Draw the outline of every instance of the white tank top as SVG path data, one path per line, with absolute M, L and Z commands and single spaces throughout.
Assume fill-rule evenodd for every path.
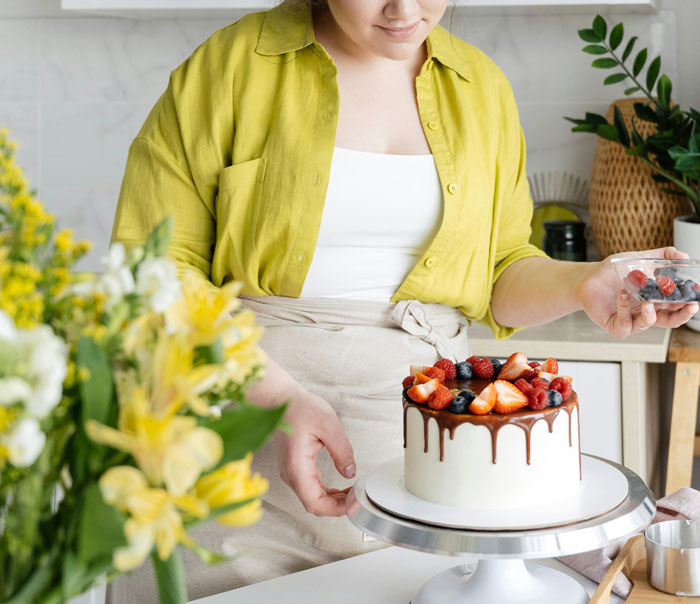
M 432 155 L 393 155 L 350 150 L 336 147 L 333 154 L 328 187 L 315 253 L 300 296 L 388 301 L 426 250 L 439 229 L 443 210 L 442 189 Z

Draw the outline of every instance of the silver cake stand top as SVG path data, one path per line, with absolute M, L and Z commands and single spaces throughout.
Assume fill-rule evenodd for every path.
M 610 543 L 630 536 L 644 529 L 652 520 L 657 507 L 651 493 L 640 477 L 622 465 L 594 456 L 589 456 L 609 464 L 623 474 L 629 485 L 628 495 L 618 506 L 608 512 L 591 519 L 560 526 L 527 530 L 477 530 L 446 528 L 394 516 L 378 507 L 367 496 L 366 488 L 367 475 L 358 479 L 348 496 L 346 503 L 347 516 L 358 528 L 377 539 L 404 547 L 437 554 L 476 557 L 483 559 L 496 558 L 500 559 L 513 558 L 525 559 L 555 557 L 595 550 Z

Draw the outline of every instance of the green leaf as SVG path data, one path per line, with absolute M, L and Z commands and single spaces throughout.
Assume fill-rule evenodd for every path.
M 658 79 L 657 90 L 659 102 L 662 108 L 668 108 L 670 104 L 671 95 L 672 89 L 672 85 L 670 80 L 666 74 L 664 74 Z
M 144 258 L 165 257 L 172 236 L 173 226 L 174 222 L 172 216 L 168 216 L 160 222 L 150 234 L 144 246 Z
M 162 561 L 155 550 L 151 556 L 156 577 L 160 604 L 186 604 L 187 600 L 187 593 L 185 585 L 185 572 L 180 553 L 175 549 L 166 561 Z
M 627 154 L 638 157 L 646 157 L 647 153 L 644 144 L 638 144 L 634 146 L 627 149 Z
M 240 404 L 227 409 L 220 418 L 203 418 L 199 424 L 216 432 L 222 437 L 224 444 L 224 454 L 217 467 L 234 460 L 242 459 L 249 452 L 254 451 L 261 447 L 276 429 L 280 427 L 287 405 L 271 408 L 264 408 L 249 404 Z
M 610 36 L 610 47 L 614 50 L 620 45 L 624 36 L 624 27 L 622 23 L 619 23 L 613 27 Z
M 674 161 L 686 156 L 687 155 L 693 152 L 686 149 L 682 147 L 676 146 L 668 150 L 668 154 Z
M 78 539 L 78 558 L 87 563 L 94 563 L 96 559 L 105 558 L 111 559 L 112 554 L 115 549 L 127 544 L 124 532 L 124 515 L 118 510 L 104 501 L 98 484 L 93 482 L 85 490 L 80 511 Z
M 700 170 L 700 154 L 696 153 L 689 153 L 683 157 L 678 159 L 675 163 L 675 169 L 682 172 L 690 172 Z
M 196 347 L 194 351 L 194 365 L 197 366 L 203 364 L 224 364 L 226 360 L 222 339 L 220 335 L 211 345 Z
M 625 95 L 628 96 L 640 90 L 640 86 L 636 86 L 626 89 L 624 92 Z
M 661 61 L 661 57 L 657 56 L 652 62 L 649 67 L 647 72 L 646 79 L 647 89 L 652 92 L 660 71 Z
M 628 42 L 623 53 L 622 58 L 623 63 L 628 59 L 633 50 L 635 43 L 636 42 L 638 38 L 637 36 L 633 36 Z
M 597 131 L 597 126 L 592 124 L 582 124 L 572 128 L 572 132 L 589 132 L 593 133 Z
M 607 119 L 602 115 L 589 112 L 586 112 L 585 117 L 585 122 L 593 124 L 608 124 Z
M 700 132 L 696 132 L 689 140 L 689 150 L 693 153 L 700 153 Z
M 637 55 L 634 62 L 633 67 L 633 74 L 636 78 L 642 70 L 646 62 L 647 56 L 647 48 L 643 48 Z
M 593 61 L 591 65 L 594 67 L 603 69 L 616 68 L 619 64 L 616 59 L 608 58 L 601 58 Z
M 586 42 L 593 43 L 599 43 L 604 41 L 604 38 L 600 38 L 592 29 L 581 29 L 583 30 L 578 30 L 578 34 L 581 39 Z
M 608 76 L 604 81 L 604 85 L 609 85 L 618 83 L 624 80 L 628 77 L 626 73 L 618 73 Z
M 598 37 L 602 40 L 604 40 L 607 34 L 607 25 L 605 20 L 601 15 L 596 15 L 593 21 L 593 30 Z
M 614 109 L 614 124 L 617 129 L 620 143 L 625 147 L 630 147 L 630 139 L 624 119 L 621 112 L 619 108 L 615 104 Z
M 618 130 L 614 125 L 610 124 L 606 124 L 604 125 L 599 125 L 596 132 L 600 137 L 609 140 L 616 142 L 620 142 Z
M 589 54 L 598 55 L 607 54 L 608 50 L 604 47 L 599 45 L 592 44 L 585 46 L 582 50 Z
M 658 123 L 659 119 L 655 111 L 645 104 L 640 102 L 634 104 L 634 108 L 636 116 L 641 120 L 654 123 Z
M 90 374 L 88 379 L 80 383 L 80 392 L 82 404 L 82 420 L 84 424 L 89 418 L 104 424 L 108 421 L 113 400 L 113 382 L 111 368 L 105 351 L 91 338 L 81 337 L 78 343 L 77 352 L 77 363 L 79 367 L 88 369 Z

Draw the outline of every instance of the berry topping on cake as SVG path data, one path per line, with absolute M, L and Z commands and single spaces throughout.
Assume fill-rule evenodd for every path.
M 563 402 L 567 402 L 571 396 L 572 392 L 572 385 L 569 381 L 562 377 L 556 377 L 551 383 L 549 387 L 551 391 L 556 391 L 560 393 Z
M 468 362 L 473 365 L 478 359 L 479 361 L 479 357 L 473 356 L 471 356 L 465 360 Z
M 521 380 L 522 379 L 529 382 L 534 378 L 536 378 L 537 374 L 537 370 L 535 369 L 526 369 L 521 376 Z
M 477 415 L 486 415 L 494 408 L 497 398 L 497 392 L 494 383 L 491 383 L 476 397 L 469 407 L 470 412 Z
M 659 290 L 664 296 L 668 296 L 672 294 L 676 288 L 676 285 L 672 278 L 667 275 L 661 274 L 657 277 L 657 283 Z
M 522 378 L 521 378 L 514 382 L 515 387 L 519 389 L 522 392 L 527 395 L 533 388 L 529 382 Z
M 493 365 L 490 359 L 486 358 L 481 358 L 472 363 L 475 375 L 480 378 L 485 379 L 492 379 L 494 375 L 494 370 Z
M 426 367 L 423 373 L 430 378 L 435 378 L 442 382 L 446 379 L 446 372 L 442 369 L 436 366 L 431 367 Z
M 539 377 L 533 378 L 530 382 L 531 388 L 538 388 L 548 390 L 550 386 L 550 384 L 548 380 Z
M 443 358 L 436 362 L 433 367 L 441 369 L 444 373 L 446 379 L 456 379 L 456 370 L 455 365 L 450 359 Z
M 410 387 L 414 385 L 415 378 L 411 376 L 407 376 L 403 381 L 402 384 L 402 388 L 406 389 L 404 388 Z
M 538 378 L 543 379 L 549 382 L 551 382 L 554 378 L 559 377 L 554 373 L 550 373 L 543 371 L 539 371 L 538 374 Z
M 442 385 L 440 385 L 430 396 L 428 400 L 428 406 L 433 409 L 443 409 L 449 406 L 452 401 L 455 397 L 455 394 L 449 389 Z
M 438 378 L 431 378 L 420 372 L 416 373 L 415 382 L 416 385 L 425 383 Z
M 471 363 L 467 361 L 464 361 L 456 364 L 456 378 L 460 380 L 464 380 L 473 379 L 474 375 L 473 367 Z
M 559 369 L 557 360 L 553 358 L 547 358 L 543 364 L 541 365 L 540 370 L 546 373 L 558 374 Z
M 549 407 L 557 407 L 561 405 L 563 401 L 562 396 L 559 391 L 553 390 L 547 390 L 548 404 Z
M 531 368 L 536 369 L 538 369 L 541 365 L 541 363 L 537 361 L 531 361 L 527 363 Z
M 627 282 L 630 284 L 634 291 L 638 291 L 647 285 L 648 278 L 643 271 L 639 270 L 631 270 L 626 277 Z
M 471 390 L 467 389 L 460 392 L 459 392 L 458 396 L 464 398 L 467 402 L 469 404 L 476 398 L 476 394 Z
M 494 370 L 494 378 L 500 378 L 500 372 L 502 368 L 503 364 L 499 359 L 492 358 L 489 360 L 491 360 Z
M 425 374 L 425 370 L 429 367 L 428 366 L 418 365 L 411 365 L 410 368 L 410 375 L 414 377 L 416 377 L 417 373 L 421 373 Z
M 409 388 L 407 393 L 413 402 L 418 403 L 426 403 L 431 395 L 440 385 L 439 381 L 436 378 L 429 381 Z
M 448 408 L 450 412 L 458 414 L 464 414 L 468 413 L 468 408 L 471 401 L 469 401 L 465 398 L 460 395 L 456 395 L 450 403 Z
M 549 399 L 546 390 L 539 388 L 534 388 L 528 395 L 528 407 L 533 410 L 539 411 L 547 407 Z
M 493 409 L 496 413 L 505 414 L 514 412 L 528 405 L 528 396 L 523 393 L 511 382 L 504 380 L 498 380 L 493 383 L 497 393 L 497 399 Z
M 517 380 L 522 376 L 524 372 L 530 370 L 527 358 L 522 352 L 515 352 L 506 361 L 501 370 L 499 375 L 499 379 L 513 381 Z

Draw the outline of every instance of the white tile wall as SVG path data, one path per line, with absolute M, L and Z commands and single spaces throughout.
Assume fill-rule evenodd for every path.
M 98 268 L 98 257 L 105 252 L 129 144 L 166 85 L 170 71 L 184 60 L 204 39 L 230 21 L 214 20 L 143 20 L 71 17 L 55 19 L 0 19 L 0 126 L 8 126 L 20 146 L 18 158 L 44 203 L 59 216 L 60 223 L 91 239 L 96 245 L 83 267 Z M 603 87 L 604 72 L 589 67 L 590 57 L 581 52 L 576 30 L 590 25 L 593 15 L 484 16 L 471 14 L 469 8 L 449 9 L 443 24 L 458 35 L 481 48 L 501 66 L 514 87 L 528 144 L 528 172 L 563 170 L 588 178 L 596 141 L 594 136 L 572 133 L 563 115 L 580 117 L 587 111 L 604 112 L 610 101 L 621 96 L 624 86 Z M 624 20 L 626 28 L 663 57 L 663 69 L 673 79 L 680 104 L 700 106 L 700 82 L 692 56 L 700 56 L 700 43 L 688 23 L 700 21 L 700 3 L 695 0 L 663 0 L 663 10 L 654 15 L 608 15 L 612 21 Z M 244 13 L 235 12 L 231 22 Z

